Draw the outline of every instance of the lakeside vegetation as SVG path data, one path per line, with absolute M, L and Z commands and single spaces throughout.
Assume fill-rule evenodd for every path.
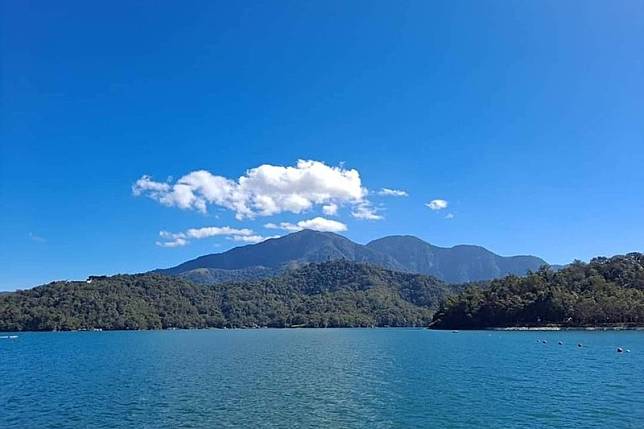
M 540 326 L 582 327 L 589 326 L 644 326 L 644 255 L 640 253 L 631 253 L 626 255 L 609 258 L 596 258 L 587 263 L 577 261 L 556 272 L 545 267 L 524 277 L 510 276 L 505 278 L 467 287 L 464 291 L 447 299 L 436 314 L 431 326 L 440 329 L 475 329 L 495 327 Z
M 556 272 L 546 266 L 524 277 L 510 276 L 501 279 L 464 285 L 450 285 L 428 276 L 391 271 L 371 265 L 342 261 L 309 264 L 273 278 L 211 285 L 197 284 L 182 278 L 151 273 L 145 274 L 92 277 L 86 281 L 55 282 L 28 290 L 0 295 L 0 331 L 25 331 L 97 329 L 111 330 L 130 329 L 287 327 L 315 327 L 428 326 L 439 329 L 474 329 L 508 327 L 535 327 L 644 326 L 644 255 L 639 252 L 610 258 L 595 258 L 589 263 L 575 262 Z
M 0 331 L 102 329 L 144 329 L 230 327 L 355 327 L 378 326 L 427 326 L 439 304 L 451 291 L 451 287 L 431 277 L 391 271 L 369 265 L 340 261 L 317 264 L 310 264 L 277 277 L 263 280 L 207 286 L 192 283 L 184 279 L 155 274 L 119 275 L 108 277 L 92 277 L 87 281 L 55 282 L 28 290 L 0 296 Z

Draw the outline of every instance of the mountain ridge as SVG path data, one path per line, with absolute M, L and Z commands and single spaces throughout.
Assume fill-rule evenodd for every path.
M 409 235 L 398 235 L 383 237 L 362 245 L 335 233 L 303 230 L 282 237 L 269 239 L 261 243 L 237 247 L 221 253 L 204 255 L 170 268 L 155 270 L 155 273 L 184 277 L 199 283 L 214 284 L 226 281 L 258 279 L 275 275 L 289 268 L 298 267 L 307 263 L 318 263 L 334 260 L 345 260 L 372 264 L 387 269 L 404 272 L 429 275 L 450 283 L 462 283 L 495 279 L 510 274 L 522 275 L 548 264 L 542 259 L 532 255 L 500 256 L 483 247 L 474 245 L 457 245 L 450 248 L 435 246 L 417 237 Z

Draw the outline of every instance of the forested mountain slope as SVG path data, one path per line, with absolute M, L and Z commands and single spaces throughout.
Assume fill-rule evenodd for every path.
M 263 326 L 276 327 L 301 326 L 316 327 L 365 326 L 426 326 L 441 300 L 451 292 L 451 287 L 431 277 L 390 271 L 374 266 L 343 261 L 334 261 L 318 264 L 309 264 L 273 278 L 247 282 L 225 283 L 210 286 L 194 284 L 183 279 L 155 274 L 123 275 L 108 277 L 92 277 L 89 281 L 71 282 L 56 282 L 28 290 L 0 296 L 0 331 L 36 330 L 109 329 L 156 329 L 160 328 L 251 327 Z
M 546 269 L 542 269 L 525 277 L 511 276 L 490 282 L 488 286 L 470 286 L 461 293 L 448 299 L 434 318 L 432 327 L 448 329 L 471 329 L 491 327 L 556 325 L 563 326 L 573 326 L 644 325 L 644 255 L 640 253 L 632 253 L 610 258 L 595 258 L 588 264 L 577 261 L 556 272 Z

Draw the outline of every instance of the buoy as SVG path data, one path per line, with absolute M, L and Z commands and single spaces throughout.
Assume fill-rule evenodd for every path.
M 577 347 L 582 347 L 582 345 L 583 344 L 579 343 L 578 342 Z
M 542 343 L 546 344 L 547 342 L 547 340 L 543 340 Z
M 631 352 L 630 349 L 626 349 L 626 352 L 629 353 Z
M 618 353 L 622 353 L 623 351 L 624 350 L 620 347 L 618 347 L 617 350 Z
M 558 342 L 559 345 L 563 345 L 563 342 L 561 341 Z

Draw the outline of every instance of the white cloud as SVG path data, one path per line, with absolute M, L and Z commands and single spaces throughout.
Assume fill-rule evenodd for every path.
M 409 195 L 406 191 L 394 189 L 386 188 L 382 188 L 378 193 L 378 195 L 384 196 L 401 197 L 406 197 Z
M 282 222 L 278 224 L 270 223 L 265 224 L 264 226 L 269 229 L 280 229 L 291 232 L 301 231 L 299 230 L 307 229 L 324 232 L 342 232 L 347 230 L 346 224 L 333 220 L 328 219 L 321 217 L 317 217 L 312 219 L 299 221 L 295 224 L 287 222 Z
M 367 191 L 362 185 L 358 170 L 327 166 L 323 162 L 307 160 L 299 160 L 295 166 L 277 166 L 265 164 L 247 171 L 245 175 L 235 180 L 215 175 L 205 170 L 193 171 L 182 177 L 173 184 L 166 182 L 156 182 L 150 176 L 144 175 L 132 185 L 132 191 L 135 196 L 146 196 L 168 206 L 197 210 L 206 213 L 208 205 L 219 206 L 234 211 L 237 219 L 252 218 L 259 216 L 268 216 L 285 212 L 301 213 L 317 205 L 323 205 L 327 214 L 343 204 L 358 207 L 369 203 L 366 199 Z
M 192 228 L 187 230 L 185 235 L 191 238 L 200 239 L 215 236 L 229 235 L 238 236 L 249 236 L 253 235 L 253 231 L 249 229 L 245 228 L 241 229 L 237 229 L 226 226 L 222 227 L 214 227 Z
M 281 236 L 277 235 L 269 236 L 253 235 L 249 235 L 251 236 L 234 236 L 231 238 L 235 241 L 254 244 L 270 239 L 274 238 L 278 238 Z
M 337 214 L 338 209 L 338 205 L 333 203 L 329 203 L 331 204 L 324 205 L 322 208 L 324 214 L 327 215 L 332 216 Z
M 446 200 L 440 199 L 435 199 L 425 204 L 430 209 L 435 211 L 444 209 L 448 207 L 448 203 Z
M 245 241 L 244 237 L 254 237 L 255 240 L 258 236 L 249 228 L 238 229 L 225 226 L 223 227 L 214 227 L 192 228 L 189 229 L 184 232 L 174 233 L 166 231 L 160 231 L 159 234 L 163 241 L 156 241 L 157 246 L 170 248 L 179 247 L 187 245 L 190 241 L 190 239 L 201 239 L 216 236 L 228 236 L 237 241 Z M 247 242 L 251 242 L 250 238 Z
M 153 181 L 150 176 L 144 174 L 132 187 L 133 195 L 137 196 L 141 195 L 147 192 L 156 194 L 168 192 L 170 189 L 170 185 L 166 183 L 156 182 Z
M 176 237 L 169 241 L 157 241 L 154 243 L 158 246 L 168 248 L 180 247 L 185 246 L 189 242 L 185 239 L 180 237 Z
M 445 219 L 452 219 L 456 216 L 452 213 L 448 213 L 445 217 Z
M 185 234 L 183 233 L 172 233 L 168 231 L 160 231 L 159 234 L 160 237 L 165 240 L 173 240 L 179 238 L 185 238 Z
M 351 213 L 353 217 L 358 219 L 365 220 L 380 220 L 384 218 L 377 214 L 377 210 L 367 202 L 362 202 L 354 207 Z
M 294 224 L 287 222 L 282 222 L 278 224 L 272 223 L 268 223 L 264 225 L 265 228 L 270 229 L 280 229 L 291 232 L 296 232 L 302 230 L 302 228 L 295 224 Z
M 317 217 L 312 219 L 298 222 L 298 226 L 304 229 L 309 229 L 318 231 L 335 232 L 341 232 L 347 230 L 347 226 L 343 223 L 321 217 Z

